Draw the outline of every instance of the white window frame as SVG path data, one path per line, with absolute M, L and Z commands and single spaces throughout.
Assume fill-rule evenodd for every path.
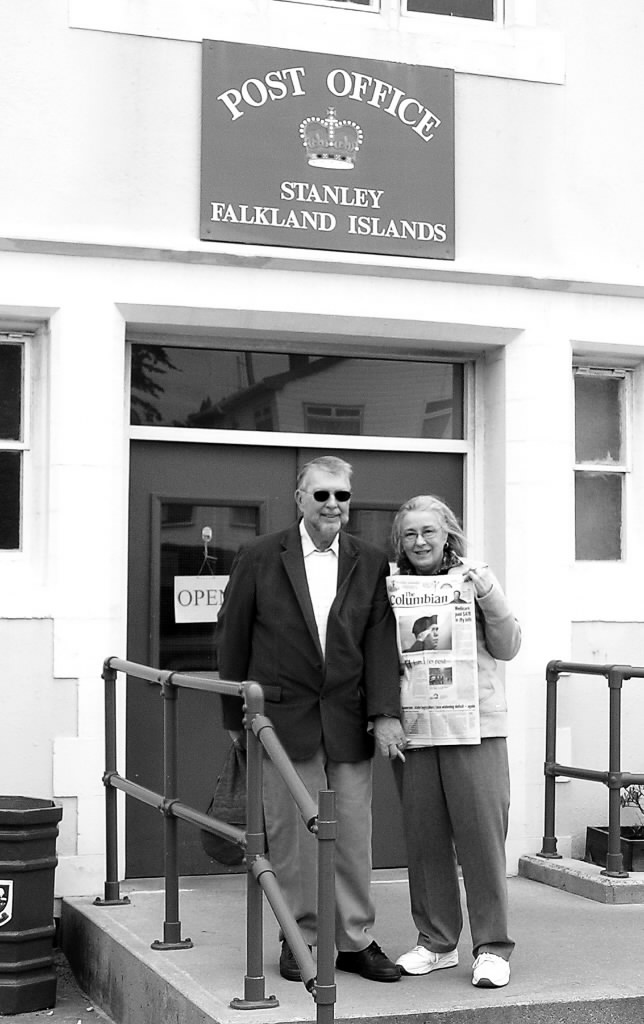
M 505 0 L 494 0 L 493 6 L 494 10 L 492 19 L 462 19 L 457 15 L 454 16 L 455 19 L 471 22 L 482 21 L 488 24 L 504 24 L 504 8 Z M 436 14 L 429 12 L 423 12 L 408 10 L 408 0 L 399 0 L 401 11 L 401 15 L 406 18 L 420 19 L 435 18 L 444 18 L 449 16 L 442 14 Z
M 179 442 L 199 444 L 219 444 L 262 447 L 299 447 L 328 449 L 331 439 L 334 447 L 342 447 L 365 451 L 389 451 L 463 454 L 465 473 L 472 458 L 474 442 L 472 435 L 474 422 L 473 404 L 476 358 L 461 358 L 455 353 L 454 358 L 443 361 L 463 363 L 464 367 L 464 409 L 463 438 L 451 439 L 373 435 L 338 435 L 276 431 L 267 432 L 248 429 L 193 428 L 129 424 L 129 436 L 131 440 L 150 440 L 162 442 Z M 200 338 L 170 335 L 163 340 L 133 333 L 128 336 L 128 366 L 131 366 L 131 349 L 133 344 L 156 344 L 163 346 L 218 348 L 242 347 L 241 338 L 230 345 L 218 345 Z M 430 349 L 420 357 L 418 353 L 399 350 L 391 358 L 395 361 L 421 360 L 430 363 L 436 361 Z M 242 346 L 254 351 L 274 351 L 274 343 L 268 342 L 263 345 L 257 338 Z M 344 348 L 340 354 L 347 358 L 382 358 L 381 353 L 357 353 Z M 337 350 L 320 346 L 317 352 L 329 354 Z M 464 482 L 464 500 L 467 493 L 467 475 Z M 297 345 L 293 345 L 288 351 L 297 351 Z M 302 347 L 302 352 L 308 352 L 309 345 Z
M 344 9 L 355 10 L 365 13 L 380 13 L 382 3 L 387 4 L 389 0 L 369 0 L 369 4 L 361 3 L 356 3 L 351 0 L 280 0 L 284 2 L 307 4 L 311 6 L 332 7 Z
M 475 551 L 479 545 L 482 526 L 480 511 L 483 501 L 481 464 L 484 456 L 483 432 L 478 426 L 482 421 L 482 382 L 479 373 L 480 353 L 455 353 L 445 362 L 461 362 L 464 368 L 463 383 L 463 438 L 453 439 L 372 435 L 335 435 L 274 431 L 268 432 L 211 428 L 207 429 L 129 424 L 129 440 L 148 442 L 238 446 L 240 451 L 245 447 L 297 448 L 320 449 L 321 453 L 328 452 L 329 448 L 362 451 L 429 454 L 450 453 L 462 455 L 463 521 L 470 548 Z M 172 346 L 236 349 L 246 347 L 253 351 L 265 350 L 274 351 L 274 342 L 261 343 L 257 337 L 244 345 L 238 337 L 229 345 L 214 344 L 214 339 L 170 334 Z M 133 344 L 150 344 L 169 345 L 169 338 L 128 331 L 126 342 L 127 394 L 129 403 L 129 379 Z M 407 351 L 403 348 L 394 348 L 392 357 L 395 361 L 422 360 L 433 362 L 431 347 L 420 357 L 418 351 Z M 316 346 L 318 353 L 339 354 L 348 358 L 366 358 L 365 351 L 332 346 Z M 382 358 L 382 353 L 376 350 L 368 355 L 375 359 Z M 301 352 L 308 353 L 311 345 L 305 343 Z M 288 351 L 297 351 L 297 345 L 292 345 Z
M 576 458 L 576 435 L 574 439 L 575 449 L 574 474 L 594 474 L 598 473 L 615 475 L 622 479 L 621 528 L 621 557 L 617 559 L 595 559 L 591 558 L 577 559 L 576 554 L 576 535 L 574 539 L 575 547 L 575 563 L 580 564 L 587 563 L 618 564 L 626 561 L 628 552 L 628 533 L 630 497 L 630 483 L 632 475 L 632 433 L 633 411 L 633 390 L 632 371 L 626 368 L 611 366 L 586 365 L 577 362 L 573 367 L 573 382 L 579 376 L 590 376 L 623 380 L 623 385 L 620 389 L 620 417 L 622 436 L 622 462 L 604 461 L 578 462 Z
M 435 15 L 431 13 L 408 10 L 409 0 L 369 0 L 368 4 L 353 2 L 353 0 L 279 0 L 279 2 L 294 3 L 331 8 L 337 8 L 361 11 L 365 13 L 400 13 L 403 17 L 418 18 L 424 19 L 428 17 L 445 17 L 445 15 Z M 515 8 L 534 11 L 534 5 L 523 3 L 519 0 L 494 0 L 494 14 L 492 19 L 481 19 L 491 23 L 504 24 L 506 5 L 511 9 Z M 469 21 L 478 19 L 465 19 Z M 531 17 L 530 22 L 534 23 Z
M 335 8 L 358 11 L 367 14 L 382 14 L 387 17 L 399 17 L 416 19 L 439 18 L 445 19 L 446 15 L 408 10 L 409 0 L 370 0 L 369 4 L 358 3 L 353 0 L 268 0 L 277 3 L 293 3 L 316 7 Z M 536 0 L 494 0 L 494 15 L 492 19 L 480 19 L 488 24 L 536 26 Z M 457 14 L 454 19 L 475 22 L 479 19 L 461 19 Z
M 14 557 L 24 551 L 26 526 L 25 501 L 31 469 L 29 457 L 32 442 L 31 411 L 31 381 L 32 377 L 31 362 L 31 335 L 0 331 L 0 345 L 12 345 L 22 349 L 22 362 L 20 409 L 20 436 L 18 440 L 0 439 L 0 451 L 16 451 L 21 453 L 19 508 L 19 543 L 17 548 L 0 549 L 0 554 L 3 558 Z
M 0 618 L 47 617 L 51 612 L 51 596 L 48 590 L 48 536 L 50 527 L 48 478 L 49 462 L 49 400 L 48 379 L 49 357 L 48 335 L 46 327 L 11 327 L 4 329 L 0 321 L 0 339 L 24 344 L 23 353 L 22 437 L 19 442 L 3 443 L 5 450 L 12 449 L 22 451 L 20 548 L 0 550 Z
M 351 436 L 362 436 L 362 431 L 364 419 L 364 407 L 360 404 L 347 404 L 334 402 L 306 401 L 304 405 L 303 413 L 305 422 L 309 423 L 313 420 L 319 420 L 321 423 L 323 415 L 321 410 L 326 408 L 330 410 L 327 418 L 329 424 L 340 425 L 346 418 L 339 414 L 339 410 L 349 410 L 353 413 L 357 413 L 358 416 L 348 417 L 353 423 L 357 423 L 360 428 L 356 434 L 351 434 Z M 334 436 L 332 430 L 328 436 Z
M 386 59 L 390 48 L 391 58 L 402 63 L 417 64 L 422 53 L 425 66 L 450 68 L 459 73 L 562 85 L 565 80 L 565 54 L 562 30 L 537 25 L 537 0 L 496 0 L 504 6 L 495 22 L 430 14 L 402 14 L 402 0 L 379 0 L 376 9 L 349 2 L 308 0 L 235 0 L 234 4 L 221 0 L 182 0 L 156 0 L 151 4 L 134 3 L 130 0 L 68 0 L 68 23 L 70 28 L 198 42 L 207 39 L 223 39 L 256 45 L 352 54 L 358 57 Z

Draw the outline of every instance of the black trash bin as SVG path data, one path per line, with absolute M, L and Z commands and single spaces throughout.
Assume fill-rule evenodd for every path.
M 49 1008 L 56 1004 L 56 970 L 54 964 L 54 877 L 57 860 L 56 839 L 63 809 L 50 800 L 16 796 L 0 796 L 0 1014 L 7 1015 Z

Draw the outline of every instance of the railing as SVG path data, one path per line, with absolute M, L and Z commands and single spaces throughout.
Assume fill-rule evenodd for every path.
M 555 808 L 556 776 L 603 782 L 609 789 L 609 816 L 606 867 L 601 873 L 611 877 L 628 878 L 628 872 L 624 870 L 620 843 L 621 821 L 620 790 L 634 784 L 644 784 L 644 775 L 621 771 L 621 706 L 622 684 L 625 679 L 644 678 L 644 668 L 624 665 L 596 665 L 553 660 L 548 663 L 546 671 L 547 689 L 546 722 L 544 835 L 542 849 L 538 855 L 545 858 L 559 858 L 555 833 Z M 609 688 L 609 771 L 601 771 L 561 765 L 556 762 L 557 686 L 560 676 L 568 673 L 606 677 Z
M 332 1024 L 336 997 L 334 966 L 335 897 L 334 885 L 336 824 L 334 791 L 320 791 L 317 806 L 290 761 L 264 712 L 264 698 L 261 686 L 253 681 L 238 683 L 152 668 L 112 657 L 104 662 L 102 677 L 105 682 L 105 772 L 103 778 L 106 795 L 106 877 L 103 899 L 95 899 L 96 906 L 113 906 L 129 903 L 128 897 L 121 897 L 118 876 L 117 790 L 160 811 L 164 818 L 165 916 L 162 939 L 152 942 L 153 950 L 191 949 L 191 939 L 181 939 L 177 837 L 178 819 L 230 840 L 245 850 L 247 869 L 246 923 L 247 929 L 247 958 L 243 998 L 233 998 L 229 1004 L 236 1009 L 264 1009 L 280 1005 L 275 996 L 266 996 L 263 969 L 263 895 L 266 897 L 300 966 L 302 981 L 316 1002 L 318 1024 Z M 245 709 L 244 725 L 247 732 L 247 820 L 245 832 L 213 818 L 180 801 L 177 796 L 177 696 L 183 688 L 243 697 Z M 308 828 L 318 839 L 318 903 L 317 970 L 309 948 L 281 892 L 266 852 L 262 802 L 263 753 L 269 756 L 280 773 Z M 118 774 L 117 767 L 116 682 L 118 672 L 126 673 L 130 679 L 160 684 L 163 700 L 164 792 L 160 795 Z

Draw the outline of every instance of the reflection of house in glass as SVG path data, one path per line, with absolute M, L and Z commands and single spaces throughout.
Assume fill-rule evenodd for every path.
M 381 359 L 355 359 L 333 356 L 173 348 L 169 348 L 173 369 L 165 370 L 153 401 L 163 424 L 196 428 L 376 436 L 461 438 L 463 434 L 463 368 L 461 364 Z

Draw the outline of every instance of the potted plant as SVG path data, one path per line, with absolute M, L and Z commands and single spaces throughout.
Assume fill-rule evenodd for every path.
M 644 785 L 632 785 L 623 790 L 620 797 L 621 808 L 631 808 L 636 818 L 633 824 L 626 825 L 622 824 L 620 830 L 620 844 L 623 860 L 624 871 L 644 871 Z M 587 827 L 585 860 L 605 867 L 608 841 L 608 827 Z

